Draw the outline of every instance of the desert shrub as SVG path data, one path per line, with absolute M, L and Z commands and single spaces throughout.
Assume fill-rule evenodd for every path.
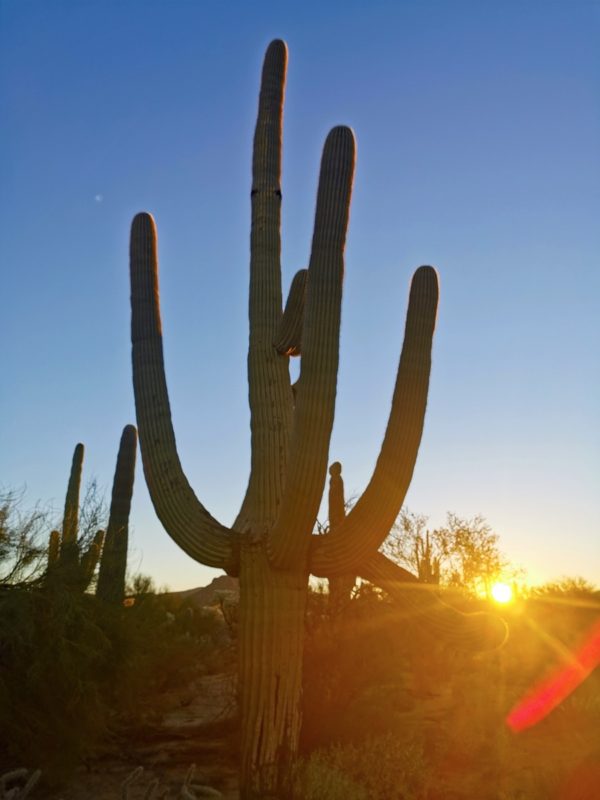
M 376 797 L 381 785 L 391 798 L 394 765 L 401 776 L 402 753 L 410 753 L 409 763 L 415 763 L 414 781 L 398 777 L 399 797 L 417 797 L 421 800 L 471 800 L 546 800 L 553 797 L 595 797 L 600 774 L 600 672 L 596 670 L 546 718 L 528 729 L 516 734 L 507 726 L 508 711 L 551 673 L 568 663 L 598 618 L 597 592 L 574 593 L 536 595 L 504 610 L 510 629 L 509 639 L 500 651 L 478 654 L 461 653 L 434 639 L 421 627 L 395 613 L 381 596 L 366 596 L 351 602 L 343 620 L 332 626 L 322 613 L 318 625 L 313 621 L 307 643 L 304 697 L 305 723 L 303 739 L 308 797 L 319 797 L 318 781 L 349 797 Z M 368 785 L 358 766 L 370 754 L 382 770 L 377 782 Z M 465 600 L 462 610 L 476 610 L 481 604 Z
M 316 752 L 309 757 L 300 769 L 297 784 L 298 797 L 308 800 L 376 800 L 416 800 L 422 796 L 427 784 L 423 755 L 419 744 L 406 744 L 389 734 L 381 737 L 369 737 L 359 745 L 337 745 Z
M 0 489 L 0 587 L 15 586 L 30 584 L 38 580 L 43 571 L 49 528 L 49 512 L 38 505 L 32 509 L 23 508 L 24 492 Z
M 346 774 L 336 765 L 326 751 L 322 752 L 317 751 L 299 766 L 294 789 L 296 798 L 304 800 L 369 800 L 366 789 Z
M 50 777 L 61 777 L 78 760 L 86 756 L 93 745 L 106 729 L 107 709 L 102 697 L 102 688 L 113 657 L 110 639 L 101 621 L 97 620 L 92 612 L 89 597 L 55 587 L 51 590 L 16 588 L 0 593 L 0 717 L 3 721 L 0 731 L 0 752 L 5 760 L 1 767 L 11 767 L 16 763 L 40 768 Z
M 167 693 L 206 671 L 206 653 L 214 649 L 207 632 L 210 623 L 202 623 L 196 635 L 173 622 L 152 587 L 138 583 L 137 589 L 143 588 L 132 607 L 115 608 L 100 602 L 92 595 L 72 592 L 59 583 L 42 586 L 5 587 L 0 593 L 0 719 L 0 768 L 8 769 L 17 764 L 43 769 L 45 781 L 61 782 L 77 764 L 102 750 L 108 740 L 123 734 L 160 712 Z

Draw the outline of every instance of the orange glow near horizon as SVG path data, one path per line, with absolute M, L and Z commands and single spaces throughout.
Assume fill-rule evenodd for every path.
M 557 670 L 534 690 L 514 707 L 507 716 L 506 723 L 515 732 L 519 732 L 536 724 L 544 718 L 576 689 L 592 672 L 600 663 L 600 619 L 592 628 L 584 643 L 567 665 Z

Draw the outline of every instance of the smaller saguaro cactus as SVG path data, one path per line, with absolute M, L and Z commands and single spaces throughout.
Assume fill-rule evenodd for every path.
M 98 530 L 90 544 L 84 549 L 83 543 L 78 540 L 80 487 L 84 453 L 84 445 L 80 443 L 75 446 L 64 507 L 62 533 L 53 530 L 50 535 L 48 554 L 48 580 L 58 579 L 65 585 L 74 590 L 84 592 L 90 584 L 100 556 L 105 532 Z
M 440 580 L 440 557 L 434 557 L 430 540 L 430 534 L 427 530 L 424 541 L 422 538 L 417 538 L 415 545 L 415 558 L 419 580 L 428 584 L 439 584 Z
M 100 566 L 96 594 L 99 599 L 115 605 L 122 605 L 125 594 L 125 581 L 128 541 L 128 526 L 134 480 L 137 443 L 137 432 L 134 426 L 127 424 L 122 433 L 113 483 L 109 519 Z
M 58 579 L 70 588 L 84 593 L 89 586 L 100 561 L 100 570 L 96 595 L 107 602 L 121 604 L 124 596 L 128 535 L 128 521 L 133 487 L 137 439 L 135 426 L 127 425 L 122 433 L 113 486 L 107 533 L 99 530 L 86 548 L 78 537 L 80 488 L 85 446 L 80 443 L 75 447 L 65 502 L 62 531 L 51 531 L 48 552 L 48 580 Z

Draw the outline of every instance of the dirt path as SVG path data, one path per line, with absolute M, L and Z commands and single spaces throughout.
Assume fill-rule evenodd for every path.
M 238 800 L 235 745 L 232 734 L 232 722 L 235 718 L 235 686 L 232 674 L 219 674 L 201 677 L 182 691 L 161 698 L 161 703 L 166 709 L 159 721 L 142 726 L 121 739 L 102 757 L 79 769 L 67 787 L 47 800 L 121 800 L 124 781 L 140 766 L 143 770 L 128 787 L 128 800 L 142 800 L 153 781 L 158 780 L 160 788 L 156 800 L 167 790 L 169 800 L 177 799 L 191 764 L 195 765 L 193 787 L 207 787 L 206 791 L 196 790 L 196 798 L 220 797 L 226 800 Z

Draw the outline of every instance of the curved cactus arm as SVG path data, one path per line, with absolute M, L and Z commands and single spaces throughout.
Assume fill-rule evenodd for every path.
M 319 570 L 334 571 L 339 574 L 358 571 L 364 559 L 377 550 L 388 534 L 401 508 L 412 477 L 423 429 L 431 364 L 431 352 L 438 300 L 438 286 L 437 273 L 432 267 L 422 266 L 415 272 L 411 285 L 404 340 L 388 424 L 374 473 L 365 491 L 337 531 L 326 537 L 319 549 Z
M 135 401 L 144 473 L 155 510 L 164 527 L 177 544 L 194 559 L 209 566 L 225 568 L 231 559 L 231 538 L 227 529 L 215 520 L 197 499 L 183 472 L 178 455 L 172 423 L 164 366 L 160 312 L 156 229 L 152 217 L 146 213 L 139 213 L 133 220 L 131 234 L 131 252 L 132 358 Z
M 325 143 L 321 164 L 302 338 L 303 346 L 286 483 L 278 519 L 269 536 L 270 556 L 275 567 L 289 567 L 305 560 L 325 484 L 330 437 L 333 424 L 339 354 L 339 339 L 345 243 L 348 223 L 355 162 L 355 139 L 351 128 L 340 126 L 330 132 Z
M 129 518 L 134 481 L 137 444 L 137 431 L 133 425 L 126 425 L 122 432 L 114 476 L 107 532 L 101 559 L 96 594 L 102 600 L 120 605 L 124 599 L 127 558 Z
M 281 258 L 281 160 L 284 98 L 287 63 L 287 47 L 282 40 L 273 40 L 267 49 L 264 59 L 253 148 L 251 210 L 248 373 L 251 439 L 251 467 L 247 489 L 234 528 L 259 533 L 274 523 L 282 492 L 293 413 L 293 397 L 290 383 L 288 359 L 280 357 L 273 346 L 282 317 Z
M 78 443 L 75 448 L 73 455 L 71 468 L 65 501 L 60 552 L 60 563 L 74 567 L 78 560 L 77 538 L 79 509 L 79 500 L 82 470 L 84 455 L 84 444 Z
M 302 325 L 303 326 L 305 302 L 308 274 L 308 270 L 302 269 L 297 272 L 293 279 L 284 311 L 274 344 L 275 348 L 280 355 L 293 356 L 301 356 Z

